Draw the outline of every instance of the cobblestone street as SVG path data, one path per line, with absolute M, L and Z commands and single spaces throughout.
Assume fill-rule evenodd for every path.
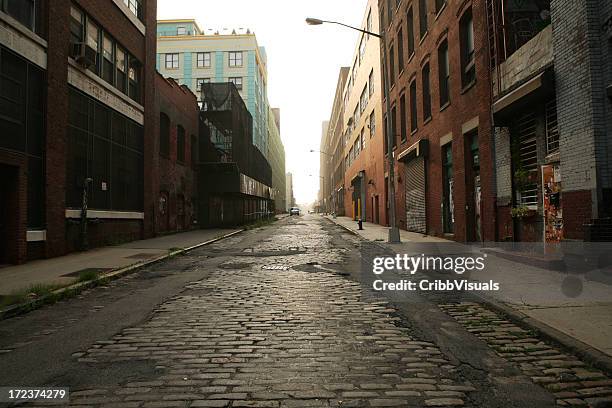
M 489 314 L 476 304 L 447 303 L 440 306 L 419 300 L 420 310 L 413 304 L 398 309 L 383 299 L 369 300 L 355 276 L 359 269 L 362 244 L 356 237 L 320 217 L 287 218 L 267 227 L 245 232 L 164 262 L 67 301 L 1 323 L 0 364 L 19 368 L 12 372 L 3 371 L 1 384 L 17 386 L 51 385 L 71 387 L 70 407 L 337 407 L 542 407 L 603 402 L 611 384 L 605 375 L 527 335 L 523 330 Z M 89 329 L 85 337 L 76 339 L 70 333 L 81 325 Z M 38 372 L 38 384 L 23 384 L 22 377 Z M 429 321 L 437 334 L 429 336 L 421 321 Z M 56 351 L 40 352 L 46 344 L 53 344 Z M 484 327 L 473 323 L 474 318 L 487 319 Z M 62 330 L 44 332 L 61 321 Z M 160 291 L 160 297 L 151 296 L 150 292 Z

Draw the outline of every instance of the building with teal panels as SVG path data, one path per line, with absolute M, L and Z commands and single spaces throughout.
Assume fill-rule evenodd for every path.
M 157 22 L 157 69 L 163 76 L 173 78 L 180 84 L 188 86 L 201 100 L 200 84 L 207 82 L 233 82 L 238 90 L 253 118 L 253 143 L 267 158 L 269 147 L 268 137 L 269 105 L 267 95 L 267 59 L 265 49 L 258 45 L 255 34 L 248 30 L 240 29 L 225 31 L 202 30 L 194 19 L 186 20 L 161 20 Z

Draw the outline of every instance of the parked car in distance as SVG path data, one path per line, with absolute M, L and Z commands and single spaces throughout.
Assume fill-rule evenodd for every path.
M 297 207 L 291 207 L 290 212 L 289 210 L 290 216 L 296 215 L 299 216 L 300 214 L 300 209 Z

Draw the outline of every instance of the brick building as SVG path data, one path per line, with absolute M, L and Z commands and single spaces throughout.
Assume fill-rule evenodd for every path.
M 38 1 L 7 1 L 0 3 L 0 23 L 3 33 L 0 37 L 0 75 L 2 82 L 0 113 L 0 175 L 3 179 L 0 230 L 1 263 L 18 263 L 33 258 L 57 256 L 86 245 L 80 218 L 84 189 L 88 194 L 88 239 L 90 246 L 147 236 L 153 232 L 152 219 L 145 218 L 143 202 L 152 200 L 150 188 L 144 188 L 143 169 L 150 166 L 152 141 L 143 137 L 154 132 L 155 25 L 156 2 L 135 0 L 76 0 L 72 2 Z
M 343 93 L 344 112 L 342 121 L 344 140 L 339 146 L 343 151 L 344 161 L 344 211 L 347 216 L 366 221 L 383 224 L 387 222 L 387 212 L 384 204 L 386 195 L 385 178 L 383 165 L 384 147 L 382 123 L 380 52 L 380 40 L 363 33 L 355 47 L 354 58 Z M 378 13 L 378 0 L 368 0 L 361 27 L 370 32 L 379 32 Z
M 396 203 L 398 226 L 402 229 L 464 241 L 495 240 L 495 191 L 491 136 L 491 122 L 490 107 L 491 93 L 486 12 L 484 0 L 463 1 L 423 0 L 408 2 L 379 0 L 380 20 L 386 40 L 389 78 L 394 160 L 396 172 Z
M 530 2 L 504 2 L 504 8 L 499 0 L 488 0 L 486 6 L 492 31 L 490 47 L 493 91 L 493 109 L 495 125 L 495 151 L 497 174 L 497 203 L 499 238 L 507 240 L 556 242 L 566 239 L 592 239 L 584 234 L 596 231 L 612 213 L 612 165 L 610 160 L 612 123 L 611 95 L 612 73 L 612 4 L 608 1 L 541 0 Z
M 345 143 L 344 132 L 344 109 L 343 96 L 350 69 L 349 67 L 342 67 L 339 72 L 335 95 L 326 135 L 325 142 L 321 144 L 322 155 L 321 159 L 327 160 L 327 171 L 322 174 L 328 184 L 327 198 L 331 205 L 331 211 L 341 216 L 345 215 L 345 210 L 344 199 L 345 195 L 344 172 L 345 161 L 344 148 Z
M 153 161 L 153 166 L 147 173 L 146 178 L 151 177 L 153 191 L 157 193 L 157 200 L 146 203 L 145 213 L 153 213 L 155 234 L 181 231 L 196 227 L 197 192 L 196 175 L 198 159 L 199 111 L 196 95 L 187 87 L 179 84 L 172 79 L 166 79 L 157 73 L 155 84 L 155 99 L 158 115 L 158 134 Z

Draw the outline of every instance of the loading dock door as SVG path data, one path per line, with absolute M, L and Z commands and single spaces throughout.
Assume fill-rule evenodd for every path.
M 404 176 L 406 207 L 406 220 L 407 230 L 426 234 L 426 212 L 425 189 L 425 161 L 423 157 L 417 157 L 405 163 L 404 167 L 405 171 Z

